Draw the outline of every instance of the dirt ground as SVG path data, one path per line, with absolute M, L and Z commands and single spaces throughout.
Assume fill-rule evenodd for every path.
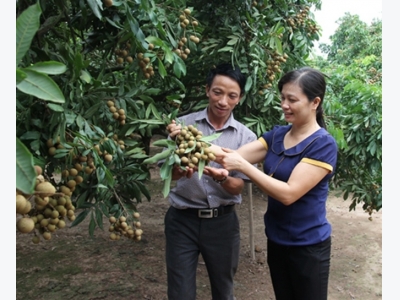
M 163 183 L 157 176 L 158 170 L 153 170 L 153 177 L 149 186 L 152 197 L 150 203 L 145 199 L 138 207 L 144 233 L 141 241 L 136 242 L 126 238 L 116 241 L 111 241 L 107 230 L 96 229 L 94 238 L 90 238 L 88 232 L 88 220 L 73 228 L 67 228 L 57 231 L 51 240 L 36 244 L 31 243 L 31 234 L 16 234 L 16 299 L 54 300 L 61 299 L 106 299 L 118 299 L 161 300 L 166 299 L 166 275 L 164 259 L 164 243 L 163 222 L 168 203 L 161 193 Z M 348 212 L 349 202 L 331 195 L 327 203 L 328 217 L 333 227 L 331 268 L 329 286 L 329 300 L 358 299 L 382 299 L 382 212 L 374 214 L 371 222 L 359 206 L 356 211 Z M 240 263 L 235 279 L 235 295 L 238 300 L 274 299 L 266 258 L 266 241 L 263 225 L 263 217 L 267 204 L 265 196 L 253 185 L 251 197 L 247 188 L 244 194 L 243 203 L 236 208 L 241 224 L 241 244 Z M 204 300 L 210 299 L 210 287 L 205 266 L 200 257 L 197 273 L 197 299 Z

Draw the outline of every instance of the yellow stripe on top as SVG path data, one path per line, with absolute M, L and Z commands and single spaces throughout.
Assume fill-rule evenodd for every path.
M 307 158 L 304 158 L 300 161 L 302 162 L 314 165 L 326 169 L 330 172 L 334 171 L 333 170 L 333 168 L 330 164 L 326 163 L 311 159 Z
M 268 146 L 264 138 L 261 137 L 257 139 L 262 143 L 266 150 L 268 150 Z

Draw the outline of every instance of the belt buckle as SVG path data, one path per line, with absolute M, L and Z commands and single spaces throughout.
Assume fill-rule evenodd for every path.
M 213 209 L 199 209 L 198 212 L 198 217 L 201 218 L 213 218 Z

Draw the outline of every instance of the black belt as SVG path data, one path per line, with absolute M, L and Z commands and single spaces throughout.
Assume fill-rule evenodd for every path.
M 221 206 L 214 208 L 199 209 L 193 208 L 182 209 L 178 209 L 179 211 L 191 214 L 196 216 L 200 218 L 212 218 L 224 215 L 230 213 L 235 210 L 235 205 L 233 204 L 234 205 Z

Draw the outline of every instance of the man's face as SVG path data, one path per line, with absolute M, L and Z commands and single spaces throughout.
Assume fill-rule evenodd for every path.
M 206 87 L 206 94 L 209 99 L 209 110 L 211 117 L 220 120 L 220 119 L 227 120 L 235 106 L 239 103 L 241 97 L 240 94 L 241 90 L 239 84 L 234 80 L 229 77 L 221 75 L 216 75 L 211 85 Z

